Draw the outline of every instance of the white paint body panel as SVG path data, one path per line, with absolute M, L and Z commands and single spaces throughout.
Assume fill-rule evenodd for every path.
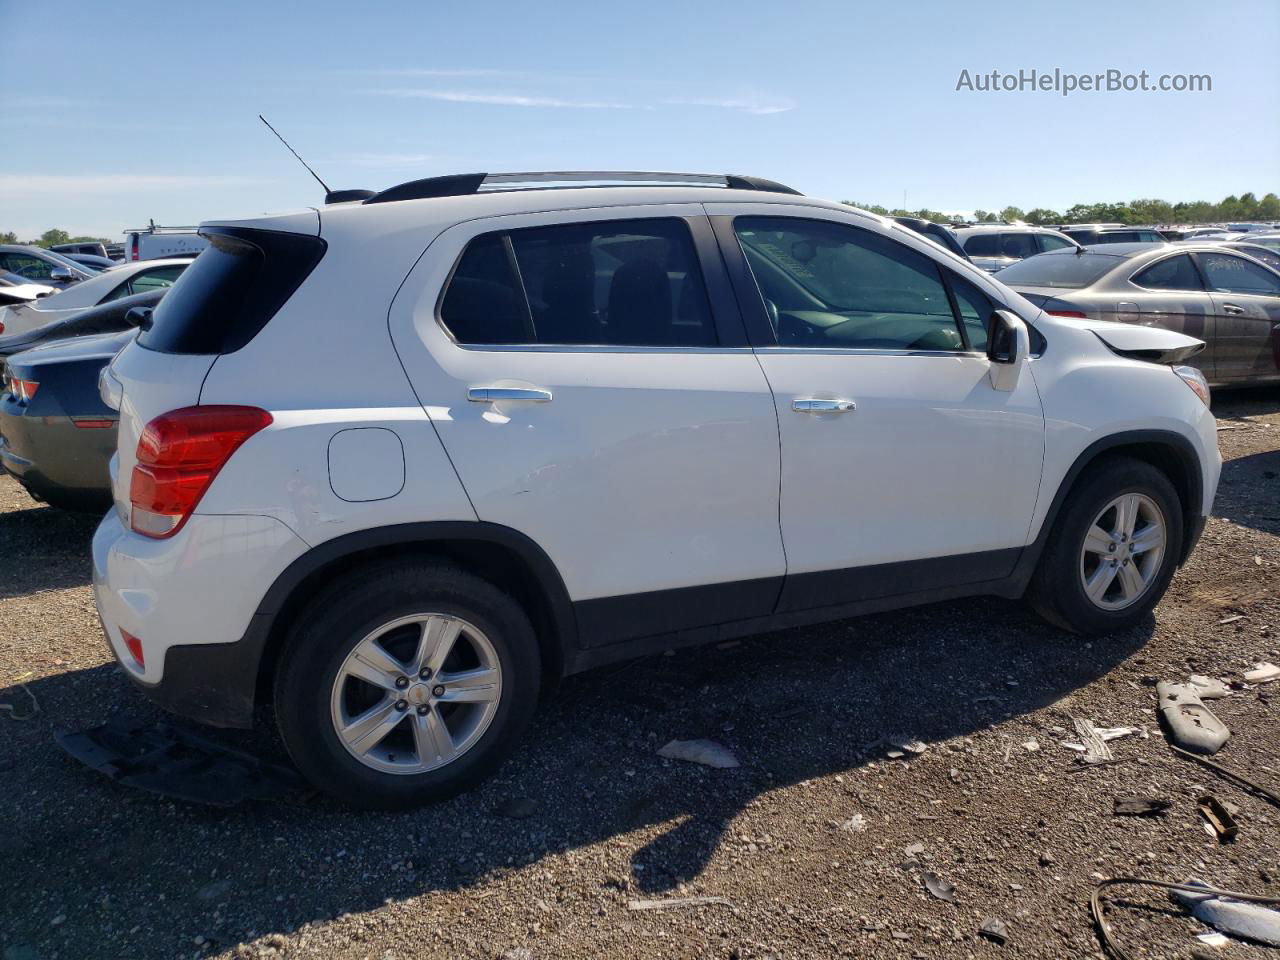
M 388 499 L 395 496 L 403 489 L 405 477 L 405 463 L 403 446 L 395 431 L 384 427 L 343 428 L 330 439 L 328 450 L 328 462 L 330 485 L 335 495 L 347 502 L 365 502 Z

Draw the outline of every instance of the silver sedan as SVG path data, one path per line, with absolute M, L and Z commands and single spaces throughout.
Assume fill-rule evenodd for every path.
M 1215 385 L 1280 382 L 1280 272 L 1249 255 L 1221 244 L 1184 242 L 1157 246 L 1146 244 L 1118 244 L 1048 252 L 1012 265 L 999 272 L 997 279 L 1053 315 L 1094 319 L 1163 327 L 1204 340 L 1207 346 L 1194 362 Z

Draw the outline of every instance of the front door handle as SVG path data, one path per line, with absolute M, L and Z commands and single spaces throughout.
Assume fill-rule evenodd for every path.
M 853 400 L 843 399 L 798 398 L 793 400 L 793 411 L 808 413 L 845 412 L 856 410 L 856 405 Z
M 1222 306 L 1223 314 L 1234 315 L 1243 315 L 1246 311 L 1242 308 L 1234 304 L 1227 303 Z
M 552 393 L 549 389 L 537 388 L 518 388 L 494 386 L 468 388 L 467 395 L 468 401 L 484 403 L 508 400 L 515 400 L 541 402 L 548 402 L 552 400 Z

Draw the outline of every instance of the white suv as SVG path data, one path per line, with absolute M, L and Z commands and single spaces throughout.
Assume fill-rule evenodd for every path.
M 1050 317 L 976 267 L 892 221 L 755 178 L 600 173 L 442 177 L 408 183 L 364 199 L 264 219 L 204 224 L 211 245 L 176 283 L 139 337 L 102 374 L 103 396 L 121 411 L 112 511 L 93 540 L 96 599 L 109 642 L 127 674 L 170 710 L 213 724 L 244 727 L 269 699 L 291 758 L 317 786 L 355 805 L 398 807 L 450 794 L 492 771 L 528 724 L 542 687 L 556 677 L 666 648 L 967 595 L 1024 596 L 1050 621 L 1081 633 L 1123 629 L 1149 614 L 1200 533 L 1218 482 L 1220 459 L 1204 379 L 1183 363 L 1203 344 L 1167 330 Z

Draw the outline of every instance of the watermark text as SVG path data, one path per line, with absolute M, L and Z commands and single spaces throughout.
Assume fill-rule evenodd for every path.
M 1077 92 L 1212 92 L 1212 76 L 1208 74 L 1170 73 L 1153 74 L 1145 69 L 1135 73 L 1116 69 L 1093 73 L 1075 73 L 1058 68 L 1043 71 L 1032 68 L 1008 72 L 994 70 L 978 73 L 962 68 L 955 87 L 955 91 L 978 92 L 1026 92 L 1057 93 L 1065 97 Z

